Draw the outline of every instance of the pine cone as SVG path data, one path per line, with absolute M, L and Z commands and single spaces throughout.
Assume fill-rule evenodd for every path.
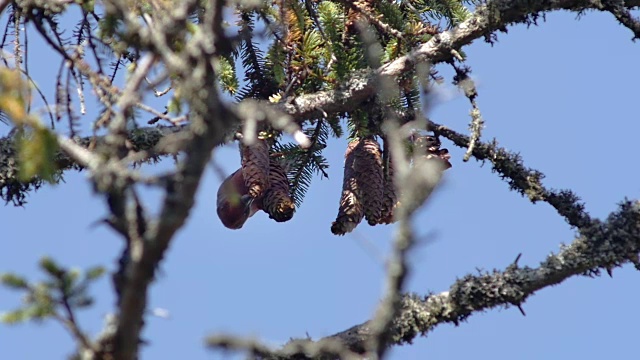
M 382 207 L 382 217 L 378 224 L 389 224 L 394 222 L 393 219 L 394 210 L 398 205 L 397 196 L 395 186 L 393 182 L 393 171 L 394 173 L 392 157 L 393 156 L 389 155 L 388 163 L 386 164 L 386 168 L 384 180 L 384 187 Z
M 354 150 L 355 161 L 353 166 L 358 186 L 361 192 L 361 197 L 365 216 L 369 224 L 372 226 L 378 223 L 382 217 L 382 206 L 384 195 L 384 184 L 383 175 L 382 156 L 379 143 L 372 137 L 368 137 L 361 140 Z
M 345 162 L 343 180 L 343 185 L 338 214 L 336 220 L 332 223 L 331 232 L 336 235 L 343 235 L 353 230 L 362 220 L 364 216 L 363 206 L 361 202 L 361 192 L 356 179 L 356 173 L 354 168 L 355 158 L 356 158 L 354 149 L 360 144 L 360 140 L 353 140 L 348 146 L 345 155 Z
M 269 183 L 269 147 L 266 141 L 258 139 L 255 143 L 249 146 L 243 145 L 241 147 L 241 155 L 242 173 L 250 196 L 255 199 L 261 197 L 270 186 Z
M 262 208 L 269 216 L 269 217 L 277 222 L 284 222 L 289 220 L 292 218 L 295 211 L 295 205 L 291 197 L 290 192 L 289 182 L 284 169 L 279 160 L 275 158 L 270 158 L 270 169 L 269 173 L 270 187 L 266 192 L 262 200 Z

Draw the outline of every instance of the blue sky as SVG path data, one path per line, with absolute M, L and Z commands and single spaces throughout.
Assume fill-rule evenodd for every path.
M 331 165 L 330 180 L 315 178 L 305 202 L 290 222 L 277 224 L 260 212 L 239 231 L 228 230 L 221 225 L 215 214 L 215 194 L 220 181 L 210 167 L 200 189 L 191 218 L 174 240 L 159 277 L 152 287 L 149 306 L 169 310 L 170 318 L 148 317 L 144 335 L 151 343 L 143 349 L 143 359 L 221 359 L 227 355 L 204 349 L 203 337 L 218 332 L 257 337 L 276 345 L 295 337 L 329 335 L 370 318 L 383 291 L 384 262 L 395 227 L 370 227 L 363 223 L 350 235 L 336 238 L 328 231 L 338 209 L 345 139 L 331 141 L 325 153 Z M 640 188 L 633 154 L 639 131 L 637 85 L 640 81 L 640 47 L 630 41 L 632 34 L 606 13 L 589 13 L 577 22 L 574 13 L 549 14 L 541 27 L 511 27 L 493 47 L 479 40 L 466 49 L 479 92 L 478 102 L 486 122 L 484 140 L 496 137 L 502 146 L 521 153 L 527 165 L 546 173 L 545 185 L 556 188 L 570 188 L 583 198 L 592 216 L 605 217 L 625 196 L 636 197 Z M 638 281 L 640 274 L 629 266 L 614 270 L 614 277 L 572 278 L 558 286 L 540 291 L 524 304 L 525 317 L 516 309 L 497 309 L 473 316 L 459 326 L 443 325 L 411 346 L 393 348 L 390 359 L 458 359 L 477 358 L 508 359 L 615 358 L 636 355 Z M 442 145 L 451 151 L 453 168 L 448 170 L 445 183 L 415 219 L 416 231 L 426 239 L 412 256 L 409 290 L 421 293 L 446 291 L 455 279 L 478 269 L 503 269 L 522 252 L 521 264 L 535 266 L 575 234 L 547 203 L 532 204 L 515 193 L 486 166 L 461 160 L 463 152 L 444 140 Z M 48 254 L 67 266 L 87 267 L 99 263 L 112 269 L 122 241 L 106 227 L 91 225 L 107 214 L 103 199 L 92 192 L 85 173 L 67 173 L 64 184 L 46 187 L 30 195 L 26 208 L 0 207 L 4 251 L 0 252 L 0 271 L 14 271 L 38 280 L 37 260 Z M 57 323 L 0 326 L 0 355 L 8 359 L 62 359 L 75 348 L 70 337 Z M 91 335 L 101 331 L 103 316 L 114 309 L 110 283 L 106 277 L 90 290 L 98 302 L 92 309 L 80 313 L 81 324 Z M 430 117 L 457 130 L 466 131 L 470 106 L 462 95 L 435 106 Z M 215 161 L 229 173 L 240 166 L 236 148 L 232 146 L 215 152 Z M 0 311 L 14 308 L 21 298 L 18 294 L 0 288 Z M 151 212 L 158 208 L 160 192 L 143 191 L 143 198 Z M 47 69 L 40 68 L 37 48 L 30 65 L 45 77 Z M 443 66 L 442 75 L 452 74 Z M 170 167 L 170 160 L 158 166 Z M 54 90 L 44 88 L 50 97 Z

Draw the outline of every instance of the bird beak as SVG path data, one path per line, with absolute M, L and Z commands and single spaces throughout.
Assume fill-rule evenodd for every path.
M 252 206 L 255 200 L 254 198 L 247 194 L 241 196 L 240 201 L 241 203 L 244 207 L 244 214 L 248 216 L 249 217 L 254 214 L 252 214 L 251 209 L 252 211 Z
M 241 203 L 248 208 L 250 208 L 253 203 L 254 199 L 254 198 L 247 194 L 243 195 L 242 195 L 240 199 Z

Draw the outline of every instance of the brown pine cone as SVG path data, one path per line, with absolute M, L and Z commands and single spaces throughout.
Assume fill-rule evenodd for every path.
M 331 227 L 331 232 L 336 235 L 343 235 L 353 230 L 362 220 L 364 216 L 363 206 L 361 202 L 361 192 L 356 179 L 356 173 L 354 169 L 355 158 L 356 158 L 354 149 L 360 144 L 360 140 L 353 140 L 348 146 L 345 155 L 345 162 L 343 180 L 343 185 L 338 214 Z
M 358 186 L 361 192 L 361 197 L 365 216 L 369 224 L 373 226 L 381 220 L 382 216 L 382 206 L 384 195 L 384 183 L 383 176 L 382 155 L 379 143 L 371 136 L 361 140 L 354 150 L 355 161 L 353 166 Z
M 269 181 L 269 170 L 270 166 L 269 161 L 269 146 L 265 140 L 258 139 L 255 143 L 249 146 L 245 145 L 241 145 L 241 155 L 242 173 L 250 196 L 255 199 L 261 197 L 270 186 Z
M 289 220 L 292 218 L 295 211 L 295 204 L 291 197 L 289 183 L 286 173 L 279 159 L 271 158 L 270 161 L 270 169 L 269 173 L 270 187 L 265 193 L 261 203 L 262 208 L 269 216 L 269 217 L 277 222 L 284 222 Z
M 396 193 L 395 185 L 393 181 L 393 164 L 392 157 L 390 154 L 388 161 L 386 165 L 386 170 L 384 176 L 384 187 L 382 207 L 382 217 L 378 223 L 379 224 L 388 224 L 393 223 L 393 216 L 395 208 L 397 207 L 399 203 L 397 200 L 398 197 Z

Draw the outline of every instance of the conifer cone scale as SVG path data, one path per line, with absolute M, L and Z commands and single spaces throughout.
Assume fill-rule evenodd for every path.
M 382 216 L 382 207 L 384 196 L 384 179 L 382 159 L 382 155 L 379 143 L 372 137 L 368 137 L 361 140 L 354 150 L 354 154 L 355 158 L 353 166 L 358 187 L 361 192 L 361 199 L 363 206 L 365 216 L 369 224 L 373 226 L 381 220 Z
M 269 152 L 269 146 L 265 140 L 258 139 L 253 145 L 241 145 L 241 156 L 242 172 L 249 194 L 252 198 L 256 199 L 264 195 L 265 191 L 270 188 L 269 179 L 269 171 L 270 167 Z
M 269 216 L 269 217 L 277 222 L 284 222 L 289 220 L 293 217 L 295 210 L 295 205 L 291 197 L 289 183 L 289 182 L 285 171 L 279 159 L 271 158 L 269 176 L 270 188 L 266 191 L 262 201 L 262 208 Z
M 361 195 L 361 191 L 356 180 L 356 173 L 354 168 L 355 158 L 355 153 L 354 149 L 359 145 L 360 140 L 353 140 L 348 146 L 345 155 L 345 161 L 342 192 L 340 200 L 339 211 L 335 221 L 331 224 L 331 232 L 336 235 L 343 235 L 353 230 L 362 220 L 364 216 L 364 210 L 360 199 Z

